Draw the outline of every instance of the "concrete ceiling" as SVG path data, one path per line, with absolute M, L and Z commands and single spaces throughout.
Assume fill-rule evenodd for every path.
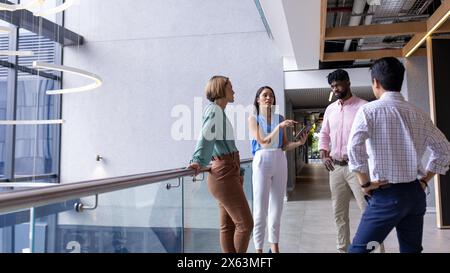
M 294 71 L 284 72 L 285 76 L 284 80 L 285 92 L 287 99 L 291 101 L 294 109 L 319 108 L 324 108 L 329 105 L 329 101 L 330 87 L 327 80 L 327 75 L 335 70 L 309 70 L 307 71 Z M 351 89 L 353 93 L 369 101 L 374 99 L 371 87 L 371 78 L 369 68 L 353 68 L 351 69 L 346 69 L 349 75 L 351 84 Z
M 373 38 L 365 33 L 353 38 L 340 38 L 325 40 L 324 52 L 330 55 L 336 53 L 349 53 L 341 51 L 364 51 L 376 53 L 371 55 L 357 54 L 341 54 L 339 58 L 324 58 L 323 62 L 319 61 L 321 57 L 321 40 L 325 38 L 325 32 L 321 30 L 321 12 L 325 13 L 324 27 L 333 28 L 351 26 L 407 22 L 418 21 L 424 22 L 427 28 L 430 15 L 436 10 L 446 10 L 439 0 L 275 0 L 259 0 L 262 11 L 275 44 L 284 60 L 285 82 L 286 99 L 291 100 L 294 109 L 307 108 L 323 108 L 330 104 L 328 100 L 330 91 L 326 81 L 327 69 L 344 68 L 351 69 L 350 74 L 352 90 L 356 95 L 368 100 L 374 99 L 370 85 L 371 79 L 367 70 L 361 68 L 369 66 L 373 60 L 394 53 L 404 56 L 405 47 L 412 43 L 407 41 L 411 36 L 418 37 L 424 33 L 404 35 L 385 35 L 393 32 L 386 31 Z M 321 2 L 327 3 L 327 9 L 321 9 Z M 347 37 L 355 28 L 340 37 Z M 438 17 L 445 13 L 436 12 Z M 358 20 L 352 24 L 352 19 Z M 344 46 L 351 43 L 351 47 Z
M 357 29 L 365 29 L 355 27 L 365 25 L 376 25 L 411 22 L 424 22 L 423 26 L 427 29 L 434 19 L 429 17 L 442 6 L 441 0 L 258 0 L 275 44 L 284 60 L 284 71 L 342 68 L 368 66 L 372 60 L 387 56 L 403 57 L 415 43 L 411 37 L 421 37 L 425 32 L 417 30 L 413 31 L 404 24 L 395 24 L 405 26 L 399 33 L 387 31 L 384 27 L 385 34 L 381 33 L 375 37 L 365 34 L 359 37 L 347 38 L 325 39 L 325 25 L 330 30 L 346 31 L 347 36 Z M 324 29 L 321 33 L 321 13 L 325 14 L 323 25 Z M 324 46 L 324 55 L 320 63 L 322 38 Z M 327 9 L 321 8 L 321 1 L 327 5 Z M 437 14 L 436 19 L 444 13 Z M 425 52 L 421 51 L 419 55 Z
M 325 108 L 331 103 L 335 101 L 335 97 L 331 102 L 328 101 L 330 92 L 330 88 L 316 88 L 312 89 L 302 89 L 286 90 L 286 94 L 287 98 L 291 100 L 294 109 L 316 109 Z M 371 101 L 375 99 L 372 90 L 370 86 L 360 86 L 351 88 L 353 94 L 357 96 L 366 100 Z

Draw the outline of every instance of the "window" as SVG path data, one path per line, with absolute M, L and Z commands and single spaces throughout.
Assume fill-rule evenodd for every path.
M 61 57 L 61 49 L 59 44 L 49 38 L 41 37 L 42 29 L 38 27 L 39 31 L 35 33 L 0 20 L 0 26 L 6 26 L 13 29 L 13 33 L 0 33 L 0 50 L 10 50 L 33 51 L 34 55 L 16 57 L 0 56 L 0 120 L 44 120 L 61 118 L 60 107 L 61 100 L 60 95 L 46 95 L 45 91 L 60 88 L 61 84 L 59 72 L 35 70 L 32 66 L 33 61 L 37 61 L 52 63 L 60 63 Z M 61 125 L 57 124 L 49 125 L 0 125 L 0 181 L 24 181 L 57 182 L 59 167 L 59 142 Z M 52 18 L 45 18 L 53 22 L 62 21 L 62 15 L 52 15 Z M 42 19 L 33 20 L 38 26 L 42 26 Z M 60 1 L 50 1 L 55 6 Z
M 0 65 L 0 120 L 6 120 L 7 93 L 8 75 L 8 67 Z M 6 147 L 6 126 L 0 126 L 0 178 L 4 177 L 5 173 Z M 9 35 L 5 33 L 0 33 L 0 50 L 8 50 L 9 46 Z M 0 64 L 6 65 L 8 58 L 7 56 L 0 56 Z M 10 26 L 7 23 L 0 20 L 0 26 Z
M 16 126 L 14 153 L 15 158 L 14 171 L 15 177 L 49 175 L 57 173 L 56 159 L 59 155 L 57 151 L 58 149 L 58 139 L 59 127 L 62 125 L 55 124 L 51 125 L 20 125 Z M 56 112 L 56 96 L 50 96 L 45 94 L 46 90 L 54 89 L 55 84 L 55 80 L 39 76 L 27 75 L 19 75 L 17 84 L 16 113 L 17 120 L 39 120 L 58 119 L 60 114 Z

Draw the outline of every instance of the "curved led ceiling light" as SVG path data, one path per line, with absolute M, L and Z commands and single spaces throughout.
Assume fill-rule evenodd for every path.
M 34 52 L 30 51 L 16 51 L 4 50 L 0 50 L 0 56 L 32 56 Z M 9 27 L 0 26 L 0 33 L 8 33 L 12 32 L 12 29 Z M 0 9 L 1 11 L 1 7 Z
M 41 5 L 46 1 L 44 0 L 33 0 L 29 2 L 24 4 L 10 4 L 0 3 L 0 10 L 13 11 L 19 10 L 32 8 L 36 6 Z
M 93 80 L 94 82 L 90 84 L 84 86 L 73 88 L 62 89 L 56 90 L 46 90 L 46 94 L 50 95 L 59 94 L 63 94 L 70 93 L 88 91 L 97 88 L 102 85 L 102 79 L 97 75 L 80 69 L 62 65 L 59 65 L 42 62 L 33 61 L 33 68 L 54 70 L 79 75 L 86 78 Z
M 0 33 L 9 33 L 11 32 L 11 28 L 10 27 L 0 26 Z
M 20 188 L 34 188 L 41 187 L 54 186 L 60 184 L 58 183 L 40 182 L 0 182 L 0 188 L 5 188 L 3 187 L 11 188 L 9 187 Z
M 33 54 L 33 52 L 31 51 L 14 51 L 4 50 L 0 50 L 0 56 L 32 56 Z
M 43 16 L 55 14 L 63 11 L 67 9 L 71 6 L 77 1 L 75 0 L 66 0 L 64 3 L 56 7 L 40 12 L 35 12 L 34 14 L 37 16 Z
M 31 9 L 38 6 L 42 6 L 46 0 L 33 0 L 29 2 L 24 4 L 10 4 L 0 3 L 0 10 L 13 11 L 25 9 Z M 59 5 L 56 7 L 40 12 L 32 12 L 37 16 L 43 16 L 55 14 L 63 11 L 67 9 L 71 6 L 76 3 L 76 0 L 66 0 L 63 4 Z
M 42 125 L 57 124 L 61 124 L 65 121 L 61 119 L 56 119 L 58 120 L 0 120 L 0 125 Z

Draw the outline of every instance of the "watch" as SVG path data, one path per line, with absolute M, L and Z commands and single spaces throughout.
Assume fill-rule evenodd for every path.
M 428 182 L 426 180 L 422 179 L 421 179 L 418 181 L 424 184 L 425 184 L 426 188 L 428 186 Z
M 371 185 L 371 181 L 370 180 L 360 186 L 363 188 L 366 188 L 370 186 Z

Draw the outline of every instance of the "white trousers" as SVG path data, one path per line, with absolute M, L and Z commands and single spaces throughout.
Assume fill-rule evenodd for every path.
M 268 239 L 269 243 L 279 243 L 279 238 L 281 217 L 286 190 L 287 180 L 287 161 L 285 153 L 280 149 L 263 149 L 256 152 L 252 163 L 253 171 L 252 177 L 253 185 L 253 215 L 254 223 L 253 236 L 255 249 L 263 249 L 267 217 L 268 219 Z

